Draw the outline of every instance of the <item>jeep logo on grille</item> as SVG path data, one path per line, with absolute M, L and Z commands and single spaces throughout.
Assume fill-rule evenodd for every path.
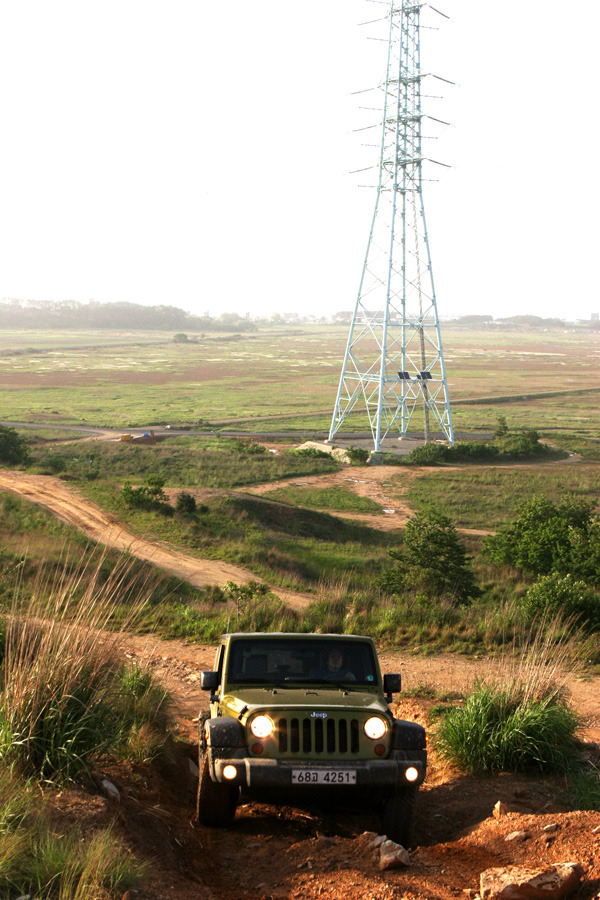
M 325 712 L 312 712 L 311 717 L 314 718 L 319 718 L 323 719 L 327 718 L 327 713 Z

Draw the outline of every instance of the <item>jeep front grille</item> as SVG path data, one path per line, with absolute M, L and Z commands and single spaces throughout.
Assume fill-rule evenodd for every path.
M 334 754 L 359 753 L 359 720 L 353 719 L 315 718 L 311 717 L 297 718 L 281 718 L 276 721 L 279 750 L 281 754 L 315 753 Z

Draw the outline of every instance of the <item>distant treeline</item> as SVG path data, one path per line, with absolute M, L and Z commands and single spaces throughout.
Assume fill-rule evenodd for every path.
M 473 314 L 460 317 L 444 324 L 474 327 L 483 326 L 526 328 L 562 328 L 573 325 L 572 321 L 551 317 L 546 318 L 529 314 L 494 319 L 492 315 Z M 578 324 L 585 325 L 594 329 L 600 329 L 600 321 L 593 319 L 582 321 L 581 319 Z
M 224 313 L 219 317 L 197 316 L 173 306 L 149 306 L 128 302 L 103 303 L 94 301 L 83 303 L 72 301 L 38 301 L 4 300 L 0 303 L 0 328 L 67 329 L 79 330 L 98 329 L 194 332 L 221 331 L 255 331 L 257 326 L 255 321 L 234 313 Z

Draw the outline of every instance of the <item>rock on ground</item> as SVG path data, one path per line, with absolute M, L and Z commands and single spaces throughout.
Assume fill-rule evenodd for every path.
M 560 863 L 545 869 L 534 869 L 518 866 L 489 869 L 480 875 L 480 895 L 483 900 L 559 900 L 578 888 L 584 869 L 577 863 Z

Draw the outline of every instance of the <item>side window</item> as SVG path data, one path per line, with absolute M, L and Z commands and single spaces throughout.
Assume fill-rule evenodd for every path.
M 219 687 L 221 686 L 223 669 L 223 665 L 225 649 L 225 645 L 221 644 L 218 649 L 216 658 L 215 663 L 215 669 L 218 674 L 218 681 Z

